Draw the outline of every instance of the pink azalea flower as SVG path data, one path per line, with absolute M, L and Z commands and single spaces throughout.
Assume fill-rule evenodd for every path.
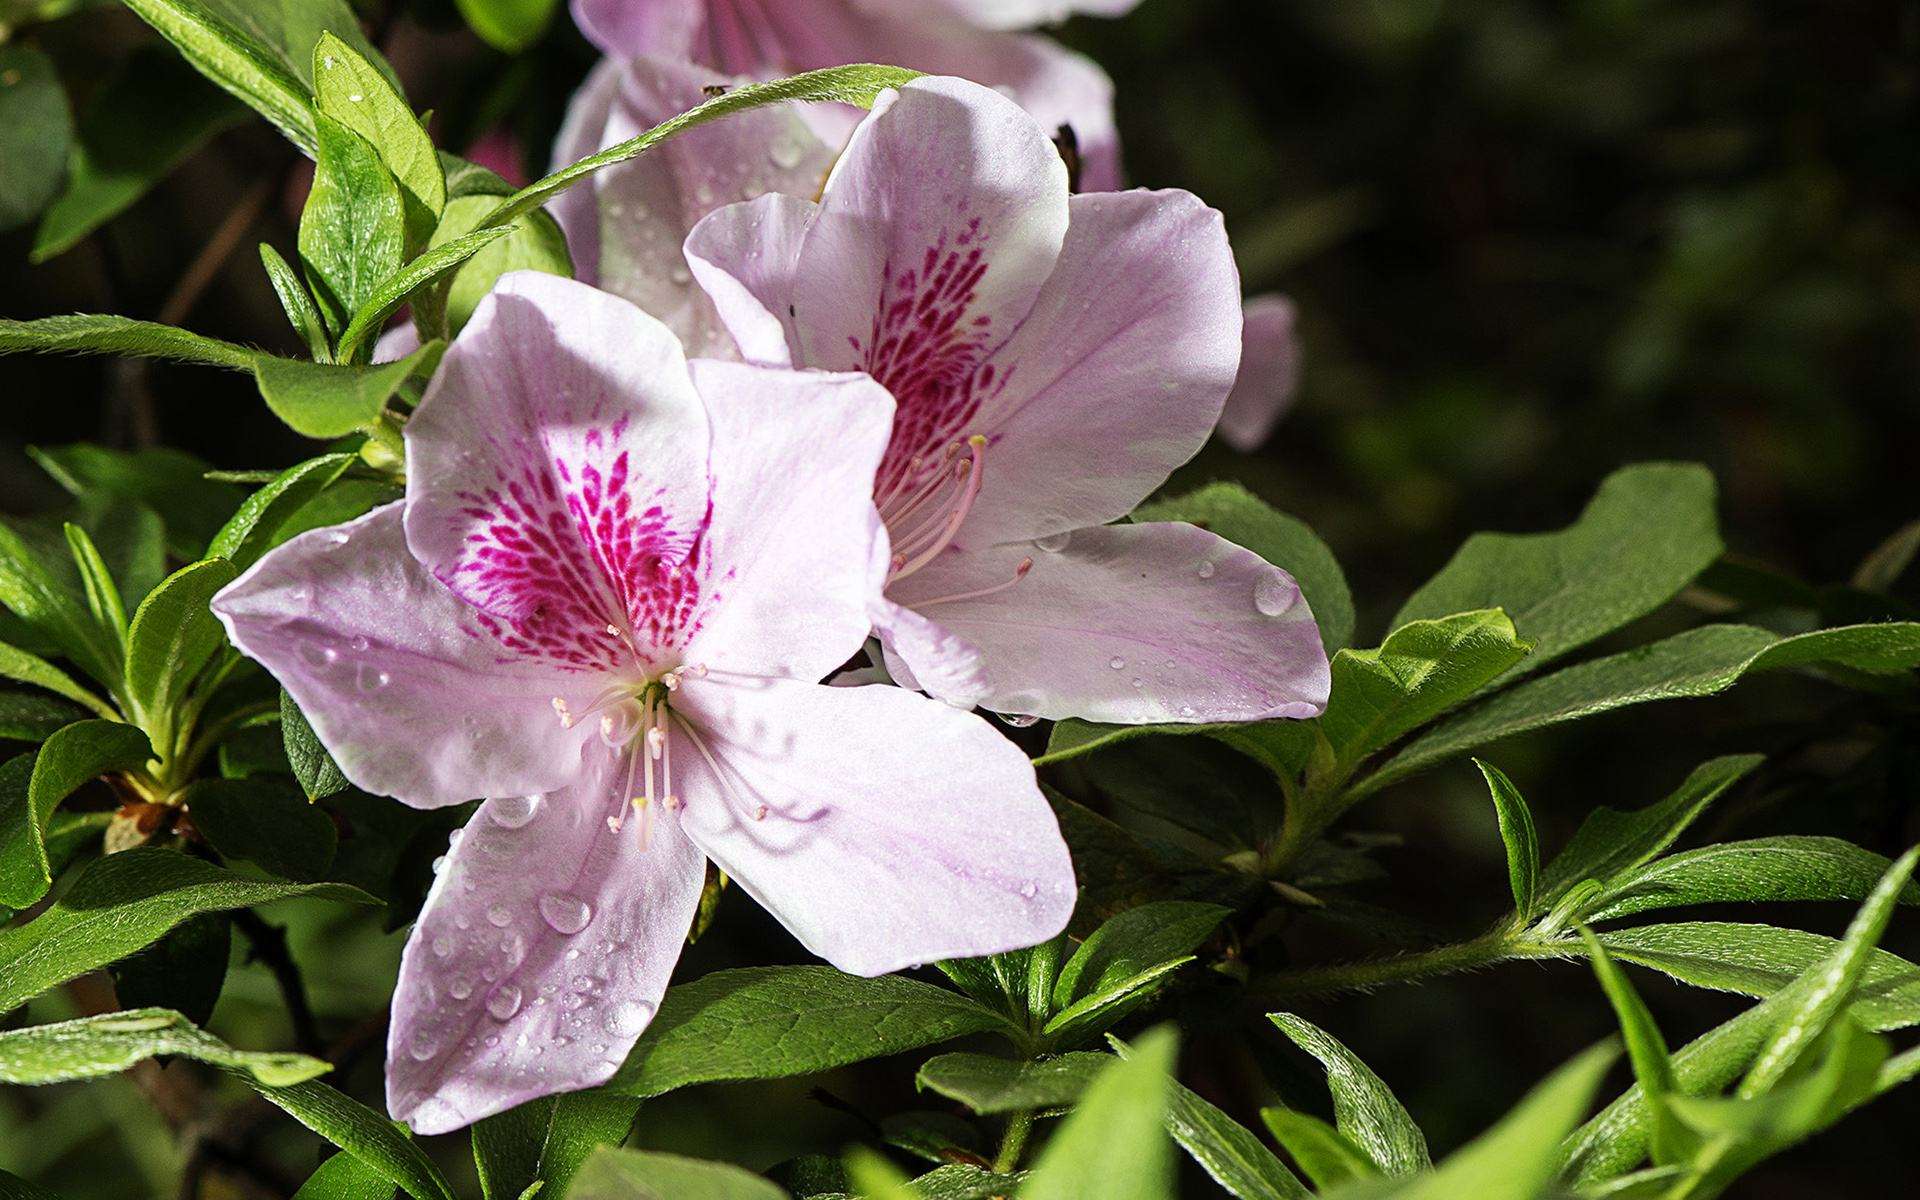
M 1293 402 L 1299 379 L 1300 350 L 1295 329 L 1296 311 L 1292 300 L 1280 295 L 1264 295 L 1247 299 L 1244 309 L 1243 352 L 1239 373 L 1220 420 L 1218 433 L 1230 446 L 1249 454 L 1264 444 Z
M 858 130 L 818 202 L 777 194 L 715 212 L 687 240 L 688 259 L 748 361 L 868 372 L 893 393 L 899 409 L 875 495 L 894 548 L 885 595 L 874 616 L 896 677 L 942 698 L 1010 714 L 1132 723 L 1234 721 L 1317 716 L 1328 696 L 1329 666 L 1310 612 L 1288 574 L 1212 534 L 1182 523 L 1105 525 L 1126 515 L 1204 443 L 1219 417 L 1240 361 L 1239 281 L 1220 215 L 1183 191 L 1068 195 L 1064 167 L 1041 126 L 997 92 L 959 79 L 923 78 L 884 99 Z
M 1063 928 L 1076 895 L 1066 849 L 1025 756 L 979 718 L 892 687 L 828 687 L 815 682 L 856 652 L 868 632 L 867 604 L 889 554 L 869 497 L 894 406 L 869 378 L 687 360 L 666 329 L 619 299 L 547 274 L 508 274 L 453 345 L 408 429 L 408 497 L 348 525 L 304 534 L 268 556 L 215 599 L 233 641 L 281 679 L 354 784 L 425 808 L 489 796 L 450 852 L 404 951 L 388 1046 L 388 1107 L 420 1133 L 441 1133 L 539 1096 L 608 1079 L 651 1018 L 685 939 L 710 858 L 813 951 L 848 972 L 873 975 L 942 957 L 980 955 L 1036 943 Z
M 1113 121 L 1111 80 L 1093 62 L 1039 35 L 978 28 L 974 23 L 1023 23 L 1071 8 L 1111 12 L 1127 7 L 1113 0 L 1036 3 L 1030 0 L 702 0 L 573 0 L 573 12 L 582 31 L 613 59 L 645 55 L 693 62 L 733 75 L 768 79 L 807 70 L 859 62 L 889 63 L 937 74 L 956 75 L 1009 91 L 1051 133 L 1061 126 L 1071 127 L 1084 162 L 1084 185 L 1089 191 L 1117 188 L 1122 178 L 1118 137 Z M 860 117 L 857 110 L 815 106 L 806 115 L 829 142 L 838 145 Z

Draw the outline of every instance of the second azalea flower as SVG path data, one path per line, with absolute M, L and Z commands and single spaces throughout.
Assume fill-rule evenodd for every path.
M 1329 694 L 1329 665 L 1314 621 L 1293 579 L 1253 554 L 1191 524 L 1117 524 L 1202 445 L 1217 422 L 1239 367 L 1242 319 L 1238 277 L 1219 214 L 1186 192 L 1145 190 L 1069 196 L 1065 169 L 1044 128 L 995 91 L 955 78 L 920 78 L 879 102 L 833 170 L 820 201 L 774 194 L 709 215 L 687 240 L 687 258 L 747 360 L 870 374 L 893 393 L 899 410 L 874 493 L 894 551 L 875 621 L 895 677 L 951 702 L 1023 716 L 1130 723 L 1244 721 L 1318 716 Z
M 234 643 L 282 681 L 354 784 L 425 808 L 489 796 L 450 852 L 404 951 L 388 1046 L 388 1107 L 420 1133 L 443 1133 L 538 1096 L 596 1085 L 614 1072 L 651 1018 L 685 939 L 710 858 L 813 951 L 848 972 L 873 975 L 944 957 L 981 955 L 1031 945 L 1063 928 L 1076 896 L 1068 853 L 1026 757 L 979 718 L 893 687 L 827 687 L 816 682 L 858 652 L 890 550 L 869 498 L 895 406 L 870 378 L 687 360 L 668 330 L 626 302 L 571 281 L 526 273 L 505 276 L 453 346 L 407 429 L 408 496 L 347 526 L 306 533 L 267 556 L 214 601 Z

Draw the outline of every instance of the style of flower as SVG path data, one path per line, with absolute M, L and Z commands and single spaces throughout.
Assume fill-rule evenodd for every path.
M 424 808 L 489 796 L 451 848 L 404 951 L 388 1046 L 388 1107 L 420 1133 L 444 1132 L 542 1095 L 600 1084 L 614 1072 L 653 1015 L 687 934 L 711 860 L 813 951 L 844 970 L 870 976 L 943 957 L 982 955 L 1037 943 L 1062 929 L 1076 897 L 1069 856 L 1026 757 L 980 718 L 890 686 L 828 687 L 816 682 L 859 650 L 890 551 L 869 497 L 894 405 L 868 378 L 685 359 L 668 330 L 626 302 L 573 281 L 521 272 L 505 276 L 451 348 L 407 429 L 407 497 L 346 526 L 305 533 L 272 552 L 214 601 L 234 643 L 283 682 L 352 783 Z
M 768 79 L 847 63 L 876 62 L 968 78 L 1010 92 L 1052 134 L 1063 127 L 1070 130 L 1084 165 L 1084 184 L 1090 191 L 1117 188 L 1122 178 L 1119 143 L 1112 116 L 1112 82 L 1096 64 L 1040 35 L 1008 31 L 1074 10 L 1117 15 L 1135 0 L 700 0 L 573 0 L 573 13 L 582 31 L 609 57 L 621 61 L 640 55 L 695 63 L 731 75 Z M 858 119 L 857 109 L 812 105 L 805 116 L 831 145 L 839 146 Z
M 1290 409 L 1299 383 L 1300 349 L 1296 331 L 1296 305 L 1285 296 L 1268 294 L 1247 299 L 1244 310 L 1243 353 L 1238 376 L 1218 424 L 1220 438 L 1239 451 L 1250 454 L 1264 444 L 1281 418 Z
M 1034 118 L 991 89 L 953 78 L 920 78 L 880 101 L 834 169 L 819 203 L 779 194 L 718 210 L 688 238 L 687 259 L 749 362 L 868 372 L 893 393 L 899 409 L 875 492 L 894 550 L 875 621 L 896 679 L 947 700 L 1022 716 L 1132 723 L 1241 721 L 1317 716 L 1329 692 L 1329 666 L 1310 612 L 1289 575 L 1213 534 L 1181 523 L 1106 525 L 1125 516 L 1203 444 L 1219 417 L 1239 365 L 1241 322 L 1238 276 L 1219 215 L 1183 191 L 1072 195 L 1060 157 Z

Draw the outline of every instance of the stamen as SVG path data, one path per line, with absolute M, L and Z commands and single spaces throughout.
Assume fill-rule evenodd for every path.
M 736 789 L 728 773 L 722 769 L 693 726 L 685 718 L 673 713 L 674 719 L 704 760 L 727 798 L 733 803 L 737 811 L 757 822 L 764 820 L 771 810 L 764 802 L 748 805 Z
M 950 545 L 978 497 L 984 476 L 984 459 L 988 439 L 982 435 L 974 435 L 966 440 L 972 453 L 961 494 L 948 511 L 946 518 L 928 544 L 916 550 L 916 544 L 926 536 L 925 526 L 899 539 L 899 552 L 909 556 L 906 562 L 892 573 L 889 581 L 909 575 L 924 566 Z
M 552 698 L 551 703 L 563 728 L 571 728 L 575 721 L 565 700 L 557 696 Z
M 1030 556 L 1023 559 L 1017 567 L 1013 577 L 998 584 L 970 591 L 942 596 L 927 600 L 916 600 L 913 607 L 920 609 L 935 605 L 985 597 L 1009 589 L 1022 580 L 1030 572 L 1034 561 Z

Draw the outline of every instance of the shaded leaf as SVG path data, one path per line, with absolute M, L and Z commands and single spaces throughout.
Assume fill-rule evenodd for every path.
M 1319 1061 L 1326 1072 L 1338 1130 L 1366 1153 L 1385 1175 L 1410 1176 L 1431 1166 L 1426 1137 L 1393 1093 L 1365 1063 L 1326 1031 L 1294 1014 L 1269 1014 L 1269 1019 L 1301 1049 Z
M 368 428 L 379 418 L 389 399 L 410 376 L 437 357 L 441 347 L 435 342 L 396 362 L 373 365 L 307 363 L 261 356 L 254 372 L 262 396 L 275 416 L 297 432 L 311 438 L 337 438 Z
M 0 903 L 22 909 L 38 901 L 51 885 L 51 871 L 44 844 L 44 830 L 56 806 L 79 787 L 103 773 L 139 768 L 152 755 L 146 735 L 128 724 L 106 720 L 86 720 L 64 727 L 48 737 L 36 754 L 13 759 L 0 768 Z
M 28 454 L 59 484 L 78 499 L 106 495 L 136 502 L 158 512 L 165 526 L 167 551 L 190 562 L 205 557 L 209 542 L 243 498 L 233 485 L 204 478 L 210 466 L 194 455 L 161 446 L 121 452 L 85 443 L 59 446 L 29 448 Z
M 116 997 L 122 1009 L 161 1008 L 175 1010 L 187 1021 L 200 1026 L 210 1019 L 224 986 L 231 957 L 231 919 L 226 913 L 209 913 L 187 920 L 153 943 L 110 967 Z
M 150 725 L 164 721 L 170 729 L 172 711 L 200 671 L 217 650 L 227 645 L 224 631 L 208 607 L 211 597 L 234 579 L 237 573 L 232 563 L 212 557 L 186 567 L 168 577 L 141 602 L 129 628 L 126 673 L 129 698 Z
M 1495 806 L 1497 821 L 1506 852 L 1510 886 L 1517 912 L 1525 916 L 1534 913 L 1540 887 L 1540 859 L 1537 835 L 1531 813 L 1523 797 L 1505 774 L 1489 764 L 1476 759 L 1475 764 L 1486 779 Z
M 916 1086 L 961 1102 L 982 1116 L 1023 1110 L 1065 1107 L 1074 1104 L 1095 1074 L 1111 1060 L 1107 1054 L 1076 1052 L 1037 1061 L 1015 1060 L 973 1053 L 953 1053 L 937 1056 L 923 1065 L 916 1077 Z
M 211 540 L 209 555 L 226 559 L 242 571 L 276 543 L 281 527 L 339 477 L 354 460 L 355 456 L 343 453 L 319 456 L 290 468 L 247 498 Z
M 0 173 L 0 233 L 30 222 L 56 197 L 66 172 L 69 147 L 73 134 L 73 123 L 65 95 L 51 60 L 38 49 L 28 45 L 0 45 L 0 162 L 6 165 Z
M 325 876 L 334 856 L 338 834 L 331 819 L 289 785 L 268 779 L 246 780 L 207 779 L 195 782 L 181 798 L 197 830 L 225 860 L 251 862 L 270 875 L 308 883 Z
M 786 1200 L 786 1194 L 773 1184 L 736 1166 L 663 1153 L 603 1148 L 588 1158 L 567 1195 L 570 1200 Z
M 1863 900 L 1890 865 L 1889 859 L 1844 841 L 1828 837 L 1787 836 L 1717 844 L 1660 858 L 1618 878 L 1593 903 L 1590 921 L 1600 922 L 1652 910 L 1705 903 L 1832 900 Z M 1901 903 L 1920 904 L 1920 886 L 1909 883 L 1902 893 Z
M 349 787 L 347 781 L 297 705 L 286 691 L 282 690 L 280 700 L 281 725 L 285 754 L 296 778 L 308 800 L 315 801 L 335 795 Z

